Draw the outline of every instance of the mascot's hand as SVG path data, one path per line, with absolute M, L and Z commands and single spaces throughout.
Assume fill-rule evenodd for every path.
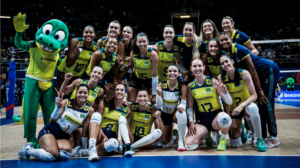
M 23 15 L 20 13 L 19 12 L 17 16 L 14 16 L 13 21 L 14 26 L 16 31 L 19 32 L 23 32 L 30 27 L 29 26 L 29 25 L 24 24 L 26 23 L 26 14 L 23 14 Z

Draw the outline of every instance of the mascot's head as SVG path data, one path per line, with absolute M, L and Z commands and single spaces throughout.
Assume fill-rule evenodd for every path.
M 38 44 L 38 46 L 43 52 L 48 53 L 57 53 L 63 51 L 66 47 L 68 43 L 69 30 L 65 23 L 59 20 L 55 19 L 51 20 L 50 20 L 43 24 L 43 25 L 36 33 L 36 41 Z

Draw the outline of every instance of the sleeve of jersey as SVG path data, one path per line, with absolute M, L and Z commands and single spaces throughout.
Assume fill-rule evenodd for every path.
M 199 50 L 200 54 L 206 54 L 207 53 L 206 49 L 206 45 L 205 45 L 204 41 L 201 40 L 199 43 Z
M 237 57 L 241 60 L 243 60 L 249 56 L 250 56 L 250 52 L 246 47 L 239 45 L 241 46 L 237 46 Z
M 250 42 L 250 38 L 245 34 L 246 33 L 240 32 L 241 43 L 244 45 L 245 45 Z

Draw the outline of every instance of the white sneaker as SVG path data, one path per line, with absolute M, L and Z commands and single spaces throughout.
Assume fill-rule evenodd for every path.
M 181 151 L 186 151 L 183 141 L 179 141 L 178 144 L 178 149 L 176 150 Z
M 79 156 L 78 153 L 79 149 L 81 149 L 81 146 L 77 146 L 73 149 L 72 150 L 72 151 L 70 155 L 70 157 L 78 157 Z
M 97 154 L 96 146 L 91 146 L 90 148 L 89 146 L 88 152 L 89 156 L 88 160 L 91 162 L 94 161 L 98 161 L 99 159 L 98 155 Z
M 77 155 L 80 157 L 85 156 L 89 156 L 89 150 L 87 149 L 82 149 L 82 148 L 78 150 Z
M 30 157 L 31 156 L 26 154 L 27 150 L 32 149 L 33 149 L 33 145 L 30 141 L 29 143 L 26 143 L 24 147 L 18 152 L 18 158 L 21 159 L 29 159 Z
M 126 144 L 125 149 L 124 156 L 126 157 L 130 157 L 134 154 L 135 154 L 133 147 L 131 147 L 131 144 Z
M 247 142 L 252 142 L 252 139 L 253 135 L 251 131 L 250 130 L 246 130 L 247 138 L 248 136 Z
M 251 138 L 252 142 L 252 146 L 255 148 L 257 148 L 257 144 L 256 141 L 257 143 L 257 138 L 255 134 L 251 136 L 253 137 Z
M 213 131 L 212 134 L 213 143 L 214 145 L 218 145 L 219 143 L 220 135 L 219 131 Z
M 160 148 L 162 147 L 162 142 L 160 138 L 155 144 L 155 147 Z
M 278 138 L 276 137 L 270 136 L 267 140 L 266 142 L 265 140 L 265 142 L 267 148 L 272 148 L 278 146 L 280 143 Z

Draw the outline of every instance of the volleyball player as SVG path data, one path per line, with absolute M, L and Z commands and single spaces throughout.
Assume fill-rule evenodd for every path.
M 232 147 L 239 147 L 242 143 L 241 139 L 240 128 L 242 120 L 241 120 L 244 115 L 245 119 L 248 123 L 253 134 L 252 142 L 252 146 L 257 148 L 257 151 L 267 151 L 267 148 L 262 138 L 261 127 L 261 122 L 257 106 L 254 102 L 257 98 L 257 94 L 256 94 L 254 85 L 250 74 L 246 69 L 240 69 L 236 68 L 234 62 L 232 58 L 226 54 L 223 54 L 220 58 L 220 62 L 222 66 L 222 74 L 218 77 L 220 82 L 221 80 L 225 84 L 228 91 L 233 101 L 232 105 L 230 105 L 230 114 L 232 118 L 232 124 L 229 131 L 230 143 Z
M 188 133 L 185 140 L 185 146 L 187 150 L 194 150 L 198 148 L 199 142 L 209 131 L 214 130 L 221 130 L 221 136 L 219 144 L 217 150 L 226 150 L 226 137 L 232 121 L 230 117 L 226 112 L 222 112 L 221 105 L 219 99 L 219 94 L 226 103 L 230 105 L 232 104 L 232 100 L 225 86 L 220 84 L 216 79 L 210 77 L 203 74 L 205 68 L 200 58 L 194 58 L 191 62 L 191 72 L 195 75 L 195 79 L 187 85 L 187 113 L 188 117 L 189 127 Z M 194 124 L 194 113 L 193 106 L 194 102 L 198 103 L 197 104 L 196 114 L 196 121 Z
M 211 39 L 216 38 L 218 39 L 219 37 L 219 32 L 215 24 L 212 20 L 208 19 L 204 21 L 201 26 L 200 30 L 201 30 L 199 38 L 201 40 L 206 44 L 206 50 L 208 50 L 208 43 Z
M 168 80 L 159 83 L 157 90 L 158 96 L 157 94 L 156 100 L 157 106 L 161 112 L 161 119 L 157 119 L 156 122 L 158 128 L 161 128 L 162 134 L 161 140 L 164 148 L 168 148 L 171 147 L 176 139 L 172 137 L 172 124 L 173 122 L 178 124 L 178 132 L 179 136 L 178 145 L 178 151 L 185 151 L 184 141 L 184 137 L 186 132 L 187 121 L 186 112 L 186 85 L 180 82 L 179 77 L 179 68 L 175 65 L 170 65 L 167 70 Z M 180 103 L 178 106 L 178 101 Z
M 244 69 L 248 70 L 252 77 L 255 85 L 257 94 L 258 94 L 259 110 L 261 119 L 262 127 L 262 135 L 265 141 L 268 148 L 271 148 L 279 145 L 280 143 L 277 137 L 277 127 L 274 108 L 275 91 L 279 76 L 279 68 L 275 62 L 259 57 L 250 52 L 247 48 L 239 44 L 232 43 L 231 35 L 223 31 L 220 35 L 220 44 L 222 48 L 226 51 L 228 55 L 232 57 L 238 67 Z M 268 126 L 268 131 L 270 135 L 268 139 L 267 138 L 266 126 L 266 122 Z

